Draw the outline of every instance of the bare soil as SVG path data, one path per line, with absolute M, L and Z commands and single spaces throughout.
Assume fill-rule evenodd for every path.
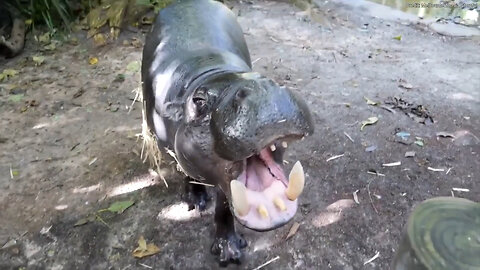
M 290 146 L 286 156 L 288 171 L 296 160 L 301 160 L 307 175 L 307 186 L 301 198 L 301 206 L 293 222 L 275 231 L 260 233 L 237 226 L 249 243 L 242 266 L 230 265 L 229 269 L 252 269 L 279 255 L 266 269 L 388 269 L 401 238 L 403 227 L 412 208 L 421 201 L 436 196 L 455 196 L 480 201 L 480 68 L 479 39 L 442 36 L 416 23 L 375 18 L 359 9 L 332 2 L 317 1 L 319 7 L 303 11 L 288 3 L 265 1 L 231 3 L 245 32 L 255 69 L 303 95 L 312 110 L 316 126 L 315 134 L 303 141 Z M 190 269 L 218 269 L 215 257 L 208 253 L 214 233 L 212 204 L 205 213 L 187 212 L 181 201 L 183 187 L 182 176 L 171 163 L 165 162 L 162 172 L 169 185 L 168 189 L 140 158 L 141 142 L 136 136 L 141 130 L 141 106 L 137 101 L 132 106 L 133 90 L 139 86 L 140 74 L 129 63 L 141 60 L 141 48 L 123 44 L 123 39 L 101 48 L 93 48 L 80 32 L 78 44 L 64 43 L 51 52 L 41 52 L 30 36 L 27 47 L 22 55 L 10 60 L 0 60 L 1 69 L 16 69 L 20 73 L 0 85 L 0 269 Z M 135 199 L 135 204 L 120 215 L 104 216 L 105 224 L 97 220 L 74 228 L 78 220 L 118 200 Z M 161 248 L 160 253 L 142 260 L 131 255 L 141 235 Z M 414 108 L 433 118 L 433 123 L 419 123 L 420 118 L 405 114 Z M 391 109 L 385 102 L 396 98 L 414 105 Z M 125 32 L 120 39 L 144 38 L 143 32 Z M 300 224 L 297 234 L 285 241 L 286 236 L 294 221 Z M 370 117 L 378 117 L 378 122 L 361 130 L 361 122 Z M 45 55 L 45 62 L 37 67 L 31 59 L 35 55 Z M 383 103 L 375 106 L 368 105 L 364 97 Z M 88 57 L 98 57 L 97 65 L 89 65 Z M 456 138 L 436 136 L 438 132 L 451 133 Z M 400 162 L 400 166 L 386 167 L 381 164 Z M 406 151 L 415 151 L 415 157 L 405 157 Z M 404 141 L 397 132 L 409 132 Z M 363 265 L 378 252 L 378 258 Z

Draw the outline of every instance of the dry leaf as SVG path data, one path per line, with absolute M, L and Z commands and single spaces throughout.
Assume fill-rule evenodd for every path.
M 137 258 L 142 258 L 144 257 L 153 255 L 160 252 L 160 249 L 154 244 L 147 244 L 146 241 L 143 236 L 140 236 L 138 243 L 139 246 L 132 252 L 133 256 Z
M 376 106 L 377 105 L 381 103 L 379 102 L 377 102 L 373 101 L 366 97 L 363 98 L 366 100 L 366 101 L 368 105 Z
M 299 228 L 300 224 L 297 222 L 295 222 L 290 229 L 288 234 L 287 235 L 285 240 L 289 240 L 288 239 L 295 235 Z
M 98 62 L 98 58 L 94 57 L 90 57 L 89 60 L 89 64 L 92 65 L 96 65 Z
M 105 35 L 104 35 L 100 33 L 96 34 L 93 37 L 94 42 L 95 46 L 100 47 L 100 46 L 104 46 L 106 44 L 106 40 Z

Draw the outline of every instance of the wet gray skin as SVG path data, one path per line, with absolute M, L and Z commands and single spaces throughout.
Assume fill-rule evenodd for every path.
M 250 57 L 242 30 L 236 21 L 235 16 L 228 8 L 217 2 L 206 0 L 186 0 L 177 2 L 162 10 L 156 20 L 152 30 L 147 36 L 143 53 L 142 68 L 143 97 L 147 123 L 151 132 L 156 136 L 160 149 L 168 148 L 174 152 L 177 160 L 188 180 L 194 180 L 218 186 L 215 218 L 216 234 L 212 252 L 220 256 L 220 263 L 239 260 L 245 242 L 234 232 L 233 215 L 242 224 L 252 229 L 261 231 L 273 229 L 288 222 L 296 212 L 297 200 L 287 200 L 285 193 L 288 183 L 287 175 L 282 168 L 285 142 L 296 140 L 313 133 L 313 125 L 310 113 L 304 101 L 291 91 L 252 71 Z M 230 183 L 235 179 L 245 184 L 247 198 L 251 206 L 249 213 L 240 215 L 232 206 Z M 194 204 L 204 209 L 206 192 L 198 187 L 187 188 L 188 198 Z M 255 209 L 260 206 L 266 206 L 271 215 L 263 219 Z M 273 201 L 280 197 L 285 203 L 284 207 L 275 207 Z

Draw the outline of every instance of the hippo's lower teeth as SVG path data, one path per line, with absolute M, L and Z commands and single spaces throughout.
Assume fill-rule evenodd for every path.
M 259 213 L 261 217 L 265 219 L 269 217 L 268 211 L 264 205 L 259 205 L 257 210 L 258 210 Z
M 281 198 L 277 197 L 275 197 L 273 201 L 276 207 L 281 211 L 285 211 L 287 209 L 285 203 Z
M 232 202 L 234 209 L 240 216 L 244 216 L 249 212 L 250 206 L 247 199 L 247 191 L 245 185 L 241 182 L 237 180 L 232 180 L 230 183 L 231 192 L 232 198 Z
M 289 175 L 289 180 L 288 187 L 285 192 L 288 199 L 292 201 L 296 200 L 302 192 L 304 187 L 304 182 L 305 180 L 303 168 L 300 162 L 298 160 L 294 165 Z
M 276 149 L 276 146 L 273 144 L 271 146 L 270 144 L 270 149 L 273 153 Z

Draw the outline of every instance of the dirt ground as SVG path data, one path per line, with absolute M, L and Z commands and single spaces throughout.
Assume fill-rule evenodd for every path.
M 387 269 L 396 250 L 409 212 L 422 200 L 437 196 L 455 196 L 480 201 L 480 68 L 479 39 L 443 36 L 412 22 L 374 18 L 361 10 L 334 2 L 317 1 L 318 8 L 305 12 L 288 3 L 255 0 L 232 4 L 245 33 L 255 69 L 303 95 L 311 108 L 316 126 L 315 135 L 288 148 L 286 170 L 297 160 L 301 161 L 307 174 L 306 185 L 299 210 L 293 222 L 274 231 L 260 233 L 236 226 L 249 243 L 241 266 L 230 265 L 228 269 L 252 269 L 278 256 L 266 269 Z M 181 200 L 183 188 L 182 175 L 176 171 L 174 164 L 164 164 L 162 172 L 169 185 L 168 189 L 140 158 L 141 142 L 136 136 L 141 130 L 141 105 L 137 102 L 131 107 L 135 88 L 139 86 L 140 75 L 132 61 L 141 61 L 141 48 L 123 44 L 122 40 L 102 48 L 92 48 L 81 33 L 78 44 L 66 42 L 51 52 L 43 52 L 31 41 L 22 55 L 11 60 L 0 60 L 1 68 L 17 69 L 20 73 L 0 85 L 0 269 L 164 269 L 218 269 L 215 257 L 208 252 L 214 235 L 212 204 L 206 213 L 188 212 Z M 105 224 L 98 220 L 74 227 L 78 220 L 117 201 L 133 199 L 134 205 L 119 215 L 103 215 Z M 133 258 L 132 253 L 141 235 L 162 249 L 156 255 L 141 259 Z M 285 241 L 286 235 L 295 221 L 300 224 L 297 234 Z M 125 32 L 121 39 L 145 39 L 142 33 Z M 37 67 L 30 58 L 35 55 L 44 55 L 47 59 Z M 376 116 L 379 121 L 360 130 L 361 122 Z M 429 119 L 410 116 L 402 111 L 418 112 L 417 108 Z M 97 65 L 89 65 L 88 57 L 98 57 Z M 364 97 L 383 103 L 369 106 Z M 395 98 L 405 102 L 392 109 Z M 439 132 L 446 132 L 455 138 L 437 136 Z M 381 164 L 400 162 L 399 166 L 386 167 Z M 415 151 L 415 157 L 404 157 L 408 151 Z M 378 253 L 378 258 L 364 264 Z

